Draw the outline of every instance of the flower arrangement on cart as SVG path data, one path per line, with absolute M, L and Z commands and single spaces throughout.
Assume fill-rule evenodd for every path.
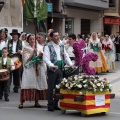
M 60 94 L 56 95 L 60 100 L 60 104 L 61 112 L 64 113 L 68 110 L 71 109 L 80 111 L 82 116 L 84 116 L 92 114 L 100 113 L 104 114 L 109 111 L 110 105 L 110 99 L 115 97 L 115 94 L 111 94 L 111 87 L 112 87 L 109 81 L 105 78 L 98 78 L 100 77 L 95 75 L 96 72 L 94 68 L 90 67 L 89 66 L 89 62 L 92 61 L 96 61 L 98 58 L 97 54 L 93 53 L 90 52 L 83 56 L 83 50 L 81 50 L 85 47 L 85 43 L 82 39 L 81 41 L 77 42 L 74 43 L 73 46 L 75 57 L 75 61 L 76 65 L 80 68 L 82 67 L 82 69 L 85 74 L 81 74 L 80 71 L 78 75 L 73 75 L 66 78 L 63 78 L 60 84 L 56 85 L 56 89 L 60 89 Z

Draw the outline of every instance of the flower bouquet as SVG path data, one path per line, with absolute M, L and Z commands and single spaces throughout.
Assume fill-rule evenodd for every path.
M 35 63 L 38 64 L 43 60 L 43 54 L 44 53 L 40 52 L 39 56 L 36 56 L 32 57 L 31 61 L 27 62 L 25 65 L 26 68 L 28 68 L 32 67 Z
M 56 86 L 57 89 L 66 89 L 67 91 L 72 90 L 78 90 L 80 91 L 80 95 L 85 94 L 87 92 L 93 92 L 91 93 L 100 92 L 111 92 L 111 85 L 109 81 L 108 82 L 106 78 L 99 78 L 98 76 L 94 76 L 90 75 L 91 76 L 87 75 L 74 75 L 72 76 L 71 76 L 66 79 L 67 78 L 62 79 L 61 83 L 57 85 Z

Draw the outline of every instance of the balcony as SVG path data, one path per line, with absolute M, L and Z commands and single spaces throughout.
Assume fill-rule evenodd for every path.
M 88 9 L 95 10 L 105 10 L 109 8 L 109 0 L 64 0 L 64 3 L 66 6 L 77 7 Z

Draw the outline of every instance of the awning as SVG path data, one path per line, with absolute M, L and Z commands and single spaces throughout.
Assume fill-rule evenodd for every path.
M 67 15 L 59 13 L 48 13 L 48 17 L 52 17 L 59 18 L 67 18 Z
M 120 25 L 120 18 L 107 17 L 104 17 L 104 24 L 111 24 Z

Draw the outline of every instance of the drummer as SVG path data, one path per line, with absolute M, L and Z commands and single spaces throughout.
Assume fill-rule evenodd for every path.
M 7 57 L 8 53 L 8 50 L 5 46 L 2 50 L 2 57 L 0 57 L 0 70 L 6 69 L 8 72 L 9 74 L 10 72 L 10 70 L 14 70 L 15 68 L 13 61 L 12 62 L 11 58 Z M 9 79 L 0 81 L 0 101 L 2 98 L 4 93 L 5 102 L 6 100 L 8 103 L 9 99 L 8 96 L 9 98 L 9 88 L 10 86 L 9 85 L 10 79 L 8 78 Z
M 19 41 L 20 34 L 17 29 L 13 29 L 12 31 L 13 32 L 9 34 L 12 36 L 12 39 L 8 41 L 8 45 L 7 43 L 9 55 L 8 56 L 12 58 L 17 57 L 18 57 L 18 58 L 22 63 L 22 53 L 23 43 L 20 39 Z M 20 85 L 20 81 L 21 77 L 22 65 L 20 68 L 16 69 L 12 72 L 13 74 L 13 82 L 14 86 L 13 91 L 16 93 L 20 92 L 19 91 Z M 11 81 L 12 79 L 12 73 L 11 75 Z

